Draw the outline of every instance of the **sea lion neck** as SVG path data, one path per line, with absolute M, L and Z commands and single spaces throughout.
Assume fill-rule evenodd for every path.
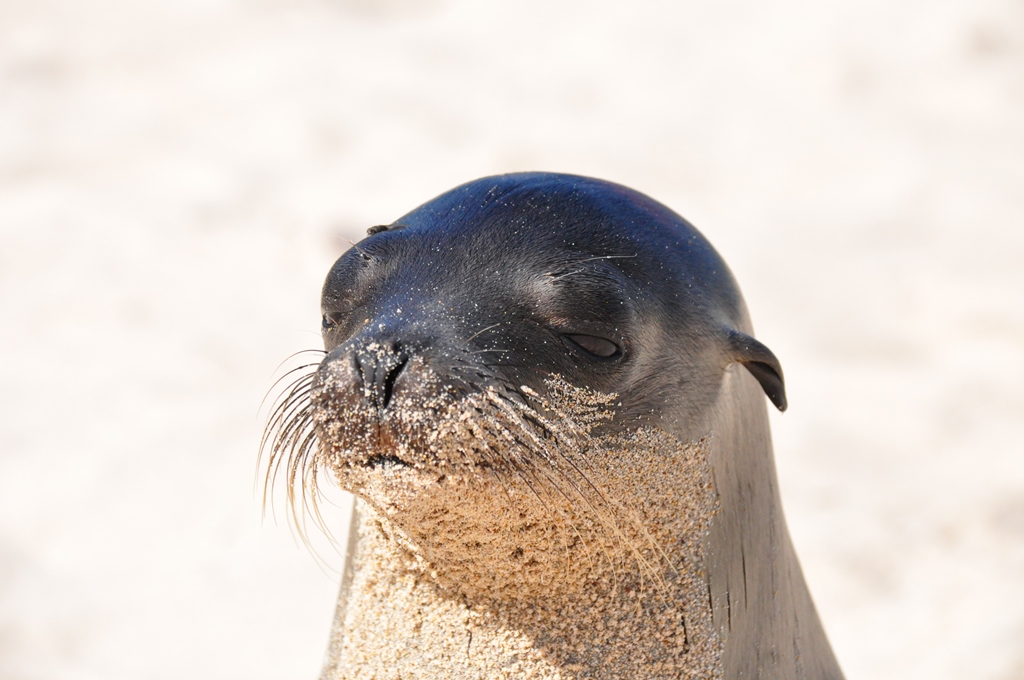
M 720 667 L 721 641 L 714 628 L 710 596 L 700 575 L 704 568 L 703 539 L 716 508 L 706 441 L 683 444 L 660 432 L 646 430 L 602 439 L 599 450 L 591 450 L 586 470 L 593 492 L 549 489 L 486 476 L 463 480 L 394 469 L 378 474 L 359 493 L 356 552 L 350 556 L 348 602 L 339 609 L 330 677 L 347 677 L 347 669 L 377 667 L 388 677 L 491 677 L 503 668 L 516 677 L 533 673 L 541 677 L 634 677 L 636 667 L 650 669 L 649 678 L 675 678 Z M 653 446 L 661 455 L 653 465 L 649 454 Z

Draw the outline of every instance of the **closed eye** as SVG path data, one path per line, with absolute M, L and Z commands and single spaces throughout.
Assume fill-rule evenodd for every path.
M 613 342 L 604 338 L 589 335 L 573 334 L 566 334 L 562 336 L 573 344 L 581 348 L 588 353 L 603 358 L 609 358 L 620 354 L 620 347 Z
M 322 325 L 323 329 L 328 330 L 332 329 L 343 321 L 347 312 L 333 311 L 323 313 Z

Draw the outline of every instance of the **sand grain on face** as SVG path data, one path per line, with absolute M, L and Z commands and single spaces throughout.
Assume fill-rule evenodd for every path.
M 323 438 L 317 458 L 330 466 L 339 483 L 358 495 L 352 574 L 334 630 L 324 678 L 688 678 L 721 676 L 720 639 L 714 627 L 703 568 L 703 544 L 717 501 L 710 470 L 708 441 L 685 443 L 650 427 L 621 435 L 593 435 L 592 429 L 607 418 L 611 397 L 576 388 L 554 379 L 545 398 L 526 389 L 527 406 L 512 404 L 494 391 L 434 403 L 429 437 L 417 430 L 388 453 L 400 461 L 367 465 L 366 440 Z M 398 403 L 395 416 L 415 423 L 424 410 Z M 325 420 L 320 432 L 338 431 L 336 410 Z M 358 427 L 358 415 L 346 423 L 349 432 Z

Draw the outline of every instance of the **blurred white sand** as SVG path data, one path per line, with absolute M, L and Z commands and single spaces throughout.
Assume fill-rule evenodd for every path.
M 324 273 L 350 239 L 463 181 L 498 172 L 543 169 L 599 176 L 641 189 L 689 217 L 722 252 L 742 284 L 762 339 L 783 359 L 792 409 L 773 420 L 782 488 L 796 546 L 841 663 L 851 678 L 1024 679 L 1024 7 L 1019 0 L 659 3 L 283 0 L 219 1 L 0 1 L 0 620 L 0 677 L 11 679 L 315 678 L 326 641 L 336 588 L 282 522 L 263 524 L 252 485 L 260 424 L 255 412 L 281 359 L 319 343 L 318 291 Z

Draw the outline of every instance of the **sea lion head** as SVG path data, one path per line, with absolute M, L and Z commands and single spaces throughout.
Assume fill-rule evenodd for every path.
M 378 227 L 334 263 L 322 293 L 323 333 L 327 355 L 317 372 L 346 394 L 354 410 L 365 414 L 366 426 L 379 434 L 378 448 L 388 440 L 389 416 L 408 405 L 447 394 L 458 397 L 490 386 L 517 398 L 522 385 L 543 394 L 547 377 L 557 374 L 570 384 L 618 395 L 612 426 L 619 429 L 651 422 L 685 439 L 700 435 L 728 365 L 739 362 L 753 373 L 777 407 L 786 408 L 781 369 L 772 353 L 748 334 L 749 323 L 737 285 L 723 260 L 692 225 L 652 199 L 613 183 L 572 176 L 532 173 L 480 179 L 449 191 L 384 227 Z
M 633 190 L 605 181 L 559 174 L 527 173 L 484 178 L 453 189 L 387 225 L 376 227 L 335 262 L 322 290 L 324 358 L 281 404 L 270 425 L 277 430 L 274 451 L 291 450 L 290 479 L 304 478 L 303 468 L 328 467 L 346 489 L 359 493 L 369 470 L 394 466 L 447 472 L 457 469 L 530 466 L 529 457 L 560 436 L 580 437 L 654 426 L 685 442 L 707 435 L 713 406 L 729 366 L 740 363 L 755 376 L 777 408 L 786 408 L 781 369 L 773 354 L 750 335 L 750 324 L 737 285 L 723 260 L 693 226 L 664 206 Z M 584 408 L 564 407 L 566 389 L 609 396 Z M 562 408 L 552 402 L 554 384 L 560 385 Z

